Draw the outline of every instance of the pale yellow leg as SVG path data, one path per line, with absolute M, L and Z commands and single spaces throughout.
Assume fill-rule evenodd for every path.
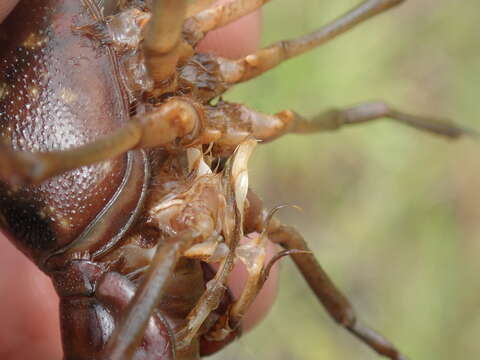
M 176 139 L 189 135 L 194 138 L 201 129 L 199 114 L 195 105 L 181 98 L 173 98 L 150 113 L 134 116 L 124 127 L 114 130 L 111 134 L 80 147 L 62 151 L 42 152 L 33 153 L 13 151 L 0 145 L 0 178 L 12 183 L 38 183 L 48 178 L 76 168 L 112 158 L 135 148 L 147 148 L 161 146 L 167 146 Z
M 223 77 L 228 83 L 233 84 L 243 82 L 258 76 L 285 61 L 293 57 L 300 55 L 333 39 L 357 25 L 403 2 L 405 0 L 366 0 L 356 7 L 339 18 L 328 24 L 316 31 L 296 39 L 282 41 L 278 42 L 236 61 L 230 61 L 229 66 L 224 67 Z
M 193 55 L 193 49 L 186 43 L 182 40 L 181 33 L 187 10 L 187 0 L 155 0 L 153 3 L 152 16 L 147 26 L 143 47 L 147 68 L 150 75 L 157 85 L 167 80 L 175 74 L 179 60 Z
M 455 139 L 465 136 L 472 136 L 477 135 L 474 131 L 464 128 L 447 119 L 417 116 L 398 111 L 381 101 L 372 101 L 344 108 L 332 109 L 321 113 L 311 119 L 307 119 L 292 111 L 286 110 L 272 115 L 259 112 L 251 109 L 241 104 L 222 102 L 213 107 L 205 107 L 206 131 L 203 136 L 210 134 L 214 139 L 216 150 L 222 153 L 227 153 L 233 149 L 248 136 L 252 136 L 256 139 L 263 142 L 271 141 L 280 136 L 291 133 L 306 134 L 337 130 L 345 125 L 360 124 L 381 119 L 389 119 L 414 128 L 420 130 L 451 139 Z

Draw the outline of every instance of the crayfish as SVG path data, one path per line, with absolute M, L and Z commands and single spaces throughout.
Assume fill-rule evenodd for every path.
M 216 352 L 240 335 L 244 315 L 263 286 L 275 261 L 290 255 L 314 293 L 333 319 L 378 353 L 391 359 L 405 359 L 387 339 L 361 322 L 349 302 L 328 277 L 298 231 L 275 217 L 275 210 L 266 210 L 257 194 L 248 185 L 248 161 L 257 145 L 290 133 L 305 134 L 336 130 L 345 125 L 359 124 L 386 117 L 414 128 L 452 139 L 470 135 L 470 131 L 445 120 L 406 114 L 379 100 L 320 113 L 310 120 L 291 110 L 266 115 L 241 104 L 225 101 L 221 96 L 232 86 L 258 77 L 283 62 L 319 46 L 371 18 L 399 4 L 402 0 L 368 0 L 315 32 L 296 39 L 281 41 L 236 60 L 197 51 L 197 46 L 207 33 L 262 7 L 267 0 L 236 0 L 220 5 L 208 0 L 103 1 L 99 0 L 23 0 L 0 28 L 0 225 L 12 242 L 52 279 L 60 299 L 61 328 L 65 359 L 194 359 Z M 227 280 L 236 261 L 244 262 L 249 274 L 242 294 L 234 300 L 228 289 Z M 271 260 L 266 260 L 266 247 L 270 241 L 285 248 Z

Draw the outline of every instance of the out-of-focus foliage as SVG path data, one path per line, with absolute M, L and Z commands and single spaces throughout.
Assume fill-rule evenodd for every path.
M 289 136 L 257 149 L 250 172 L 252 185 L 270 207 L 285 203 L 299 205 L 304 211 L 282 210 L 280 217 L 301 230 L 332 277 L 353 302 L 361 318 L 389 337 L 413 359 L 474 359 L 480 352 L 480 313 L 477 308 L 480 303 L 480 193 L 479 145 L 472 141 L 448 142 L 386 121 L 354 127 L 337 132 L 307 137 Z M 314 52 L 285 64 L 266 75 L 229 93 L 228 99 L 242 102 L 267 113 L 289 108 L 308 116 L 326 108 L 380 98 L 411 112 L 453 117 L 463 124 L 479 129 L 480 44 L 478 26 L 480 18 L 477 1 L 453 1 L 418 0 L 411 1 L 365 24 Z M 214 359 L 366 360 L 379 358 L 345 331 L 334 325 L 310 292 L 289 260 L 285 260 L 278 302 L 264 323 Z M 274 0 L 265 8 L 263 44 L 296 36 L 314 29 L 357 3 L 352 0 L 323 1 L 313 0 L 294 1 Z

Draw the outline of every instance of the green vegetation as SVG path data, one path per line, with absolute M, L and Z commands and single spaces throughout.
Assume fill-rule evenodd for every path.
M 285 222 L 296 225 L 301 230 L 332 277 L 351 299 L 361 318 L 391 339 L 412 359 L 444 360 L 477 358 L 480 351 L 480 314 L 476 312 L 480 299 L 480 262 L 477 257 L 480 252 L 480 165 L 477 160 L 479 145 L 470 140 L 450 143 L 386 121 L 354 127 L 337 132 L 307 137 L 289 136 L 257 149 L 251 170 L 251 184 L 270 207 L 283 203 L 299 205 L 304 211 L 285 209 L 279 215 Z M 275 112 L 288 107 L 308 116 L 326 108 L 381 98 L 406 111 L 452 117 L 467 126 L 480 129 L 479 114 L 480 54 L 478 36 L 478 3 L 471 1 L 423 1 L 410 1 L 309 54 L 286 63 L 268 74 L 229 93 L 227 99 L 245 103 L 261 111 Z M 214 359 L 354 360 L 379 359 L 376 355 L 332 322 L 314 298 L 289 260 L 284 260 L 278 301 L 264 323 Z M 358 2 L 353 0 L 327 1 L 306 0 L 300 1 L 275 0 L 265 8 L 263 44 L 305 33 L 332 19 Z

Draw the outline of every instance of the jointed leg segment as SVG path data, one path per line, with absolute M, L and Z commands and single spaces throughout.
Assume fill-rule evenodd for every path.
M 252 140 L 246 140 L 237 149 L 230 162 L 227 163 L 224 169 L 223 185 L 226 203 L 226 212 L 223 220 L 222 233 L 229 251 L 222 260 L 218 270 L 214 278 L 207 283 L 206 290 L 188 316 L 188 322 L 184 329 L 178 334 L 179 342 L 178 347 L 181 348 L 188 345 L 197 334 L 200 328 L 211 312 L 217 308 L 226 289 L 227 279 L 233 268 L 236 257 L 236 251 L 243 233 L 243 229 L 244 205 L 248 189 L 248 183 L 247 166 L 248 160 L 256 145 L 256 141 Z
M 135 147 L 165 146 L 169 141 L 189 134 L 198 124 L 199 115 L 195 106 L 185 101 L 174 99 L 160 106 L 155 112 L 135 117 L 129 124 L 103 139 L 72 150 L 34 154 L 5 151 L 0 152 L 0 176 L 4 178 L 15 178 L 20 182 L 40 182 L 47 178 L 80 166 L 87 165 L 114 157 Z M 197 143 L 208 142 L 217 140 L 235 146 L 250 134 L 261 140 L 268 141 L 288 132 L 312 132 L 333 129 L 347 123 L 358 123 L 386 116 L 417 128 L 454 138 L 467 133 L 464 129 L 437 120 L 417 117 L 395 111 L 382 103 L 370 103 L 339 111 L 326 113 L 309 122 L 293 112 L 285 111 L 274 116 L 261 114 L 245 108 L 239 109 L 240 115 L 249 117 L 247 124 L 250 129 L 240 129 L 243 125 L 242 120 L 238 132 L 234 129 L 241 118 L 234 118 L 220 131 L 215 125 L 204 134 L 204 139 L 198 139 Z M 318 31 L 299 39 L 279 43 L 237 62 L 232 66 L 222 67 L 224 80 L 233 84 L 258 75 L 286 59 L 299 54 L 323 43 L 363 21 L 400 3 L 400 0 L 367 0 L 341 18 L 324 27 Z M 179 59 L 187 54 L 189 45 L 181 39 L 182 25 L 187 8 L 186 1 L 164 0 L 155 0 L 154 4 L 152 18 L 148 26 L 144 47 L 149 72 L 157 82 L 163 81 L 175 72 Z M 211 18 L 213 28 L 262 5 L 267 0 L 236 0 L 223 7 L 212 7 L 197 14 L 221 12 Z M 200 8 L 208 5 L 210 1 L 203 1 Z M 216 112 L 222 112 L 222 106 L 218 106 Z M 227 118 L 231 115 L 224 111 Z
M 374 101 L 339 109 L 333 109 L 322 113 L 309 120 L 290 110 L 286 110 L 273 115 L 261 113 L 239 104 L 224 102 L 219 103 L 214 107 L 206 107 L 205 115 L 207 131 L 217 136 L 214 140 L 217 146 L 223 148 L 235 147 L 240 140 L 250 135 L 261 141 L 266 142 L 273 140 L 278 137 L 289 133 L 306 134 L 336 130 L 345 125 L 359 124 L 383 118 L 387 118 L 423 131 L 452 139 L 456 139 L 465 136 L 472 136 L 477 134 L 473 131 L 460 127 L 449 120 L 411 115 L 394 109 L 382 101 Z
M 193 53 L 193 49 L 181 39 L 181 33 L 187 9 L 187 0 L 156 0 L 153 2 L 152 17 L 149 21 L 143 47 L 145 55 L 145 59 L 149 74 L 157 84 L 161 83 L 175 74 L 179 59 L 190 57 Z
M 2 150 L 0 143 L 0 178 L 9 178 L 11 182 L 26 183 L 38 183 L 48 178 L 73 169 L 116 157 L 134 148 L 147 148 L 167 145 L 176 139 L 195 132 L 200 129 L 200 116 L 195 104 L 182 98 L 172 98 L 171 100 L 163 104 L 154 111 L 133 117 L 126 125 L 114 131 L 109 135 L 80 147 L 69 150 L 33 153 L 27 152 L 16 152 L 9 149 Z
M 344 327 L 378 353 L 393 360 L 406 360 L 391 343 L 376 332 L 363 324 L 357 319 L 353 308 L 348 300 L 336 287 L 322 268 L 310 251 L 303 237 L 292 227 L 283 225 L 274 219 L 269 228 L 268 235 L 271 240 L 279 244 L 283 247 L 290 250 L 297 249 L 305 252 L 291 255 L 293 260 L 312 290 L 328 312 L 337 323 Z
M 264 114 L 250 109 L 243 105 L 223 102 L 214 107 L 205 106 L 205 131 L 196 138 L 194 133 L 199 131 L 202 116 L 194 103 L 179 98 L 175 98 L 160 107 L 154 112 L 135 117 L 126 125 L 103 139 L 72 150 L 42 153 L 13 152 L 7 149 L 0 151 L 0 177 L 18 178 L 18 182 L 38 182 L 55 175 L 79 167 L 115 157 L 133 148 L 146 148 L 158 146 L 167 146 L 174 140 L 191 134 L 192 142 L 207 143 L 214 140 L 218 146 L 233 149 L 249 136 L 266 142 L 288 133 L 312 133 L 337 130 L 344 125 L 353 125 L 384 118 L 388 118 L 423 131 L 453 139 L 477 135 L 474 131 L 460 127 L 449 120 L 411 115 L 394 109 L 382 101 L 364 103 L 342 109 L 336 109 L 324 112 L 309 120 L 290 110 L 283 111 L 273 115 Z
M 135 351 L 142 338 L 149 321 L 150 317 L 158 303 L 162 294 L 162 289 L 169 278 L 182 252 L 191 242 L 195 238 L 189 233 L 185 234 L 179 234 L 179 237 L 158 247 L 143 281 L 137 290 L 126 311 L 125 314 L 105 349 L 105 359 L 112 360 L 117 360 L 130 359 Z
M 108 272 L 98 281 L 95 292 L 95 296 L 102 305 L 109 309 L 111 313 L 119 321 L 129 308 L 129 304 L 135 296 L 136 289 L 132 282 L 128 280 L 125 276 L 115 272 Z M 135 339 L 141 338 L 143 343 L 145 353 L 151 356 L 157 356 L 162 353 L 167 358 L 175 358 L 175 350 L 174 335 L 166 321 L 159 312 L 154 312 L 148 321 L 143 335 L 134 334 Z M 109 360 L 118 359 L 118 351 L 116 355 L 102 354 Z M 127 354 L 123 353 L 121 359 L 124 360 L 130 350 L 127 350 Z
M 291 58 L 300 55 L 333 39 L 351 29 L 355 26 L 403 2 L 405 0 L 366 0 L 356 7 L 344 15 L 316 31 L 296 39 L 281 41 L 260 50 L 253 54 L 249 55 L 242 59 L 235 61 L 223 60 L 231 64 L 223 69 L 223 77 L 226 82 L 232 84 L 243 82 L 258 76 Z
M 429 117 L 423 117 L 415 115 L 411 115 L 394 109 L 387 104 L 381 101 L 372 101 L 341 109 L 334 109 L 319 114 L 310 121 L 297 114 L 290 111 L 285 111 L 276 115 L 288 122 L 287 128 L 290 133 L 311 133 L 336 130 L 345 125 L 351 125 L 363 123 L 384 118 L 387 118 L 423 131 L 453 139 L 468 135 L 476 134 L 470 130 L 460 127 L 449 120 Z

